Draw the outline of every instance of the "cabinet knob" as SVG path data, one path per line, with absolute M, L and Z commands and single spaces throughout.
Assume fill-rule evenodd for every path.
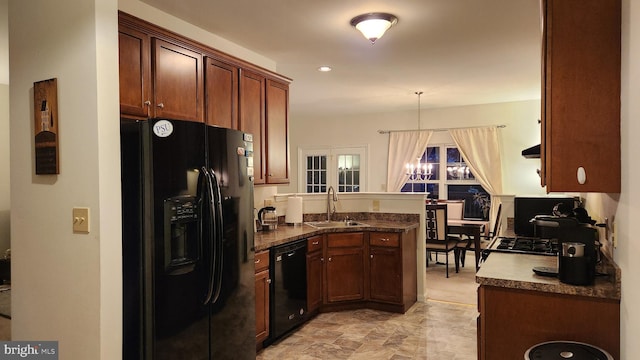
M 267 283 L 270 284 L 271 284 L 272 280 L 269 278 L 268 280 L 267 278 Z
M 332 260 L 332 259 L 330 256 L 328 260 L 330 263 Z
M 374 257 L 373 253 L 372 255 L 371 253 L 370 258 L 373 259 Z
M 255 260 L 255 264 L 259 264 L 261 260 L 261 258 L 260 260 L 259 258 Z
M 319 243 L 319 241 L 314 241 L 313 240 L 312 245 L 318 245 Z
M 577 180 L 580 185 L 585 184 L 586 180 L 586 170 L 583 168 L 585 167 L 580 166 L 577 170 Z
M 157 107 L 162 108 L 164 108 L 164 104 L 163 103 L 159 103 L 157 106 Z
M 320 259 L 321 262 L 324 262 L 324 258 L 322 256 Z
M 152 103 L 148 100 L 144 102 L 145 103 L 143 104 L 148 106 Z

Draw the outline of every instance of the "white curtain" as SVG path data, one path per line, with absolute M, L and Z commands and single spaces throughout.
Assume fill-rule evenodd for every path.
M 479 127 L 481 128 L 450 129 L 449 131 L 460 152 L 476 179 L 482 186 L 492 197 L 490 215 L 490 219 L 494 219 L 496 215 L 499 199 L 496 195 L 502 194 L 502 167 L 499 135 L 499 129 L 496 127 Z
M 434 131 L 414 131 L 390 132 L 389 139 L 389 144 L 387 174 L 387 192 L 399 192 L 408 179 L 408 175 L 406 175 L 406 164 L 415 162 L 417 158 L 421 158 L 425 151 L 429 140 Z

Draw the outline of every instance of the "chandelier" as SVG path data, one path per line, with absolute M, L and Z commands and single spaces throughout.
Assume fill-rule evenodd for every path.
M 432 168 L 432 164 L 426 163 L 420 163 L 421 158 L 417 158 L 417 162 L 415 165 L 411 163 L 406 163 L 406 175 L 409 175 L 409 181 L 423 181 L 428 180 L 433 176 Z
M 433 172 L 433 165 L 426 162 L 421 164 L 421 157 L 418 157 L 416 164 L 410 163 L 406 163 L 406 171 L 405 175 L 408 175 L 410 181 L 423 181 L 431 179 Z M 416 91 L 415 93 L 418 97 L 418 130 L 420 130 L 420 100 L 423 93 L 422 91 Z
M 470 173 L 471 175 L 470 168 L 467 166 L 462 165 L 460 166 L 447 166 L 447 178 L 450 180 L 463 180 L 470 179 Z
M 447 180 L 466 180 L 471 179 L 471 169 L 467 166 L 463 164 L 461 165 L 447 166 Z

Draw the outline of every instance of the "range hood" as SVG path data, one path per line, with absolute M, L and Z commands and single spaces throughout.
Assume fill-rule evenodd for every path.
M 540 158 L 540 144 L 533 146 L 523 150 L 522 152 L 522 156 L 528 159 L 536 159 Z

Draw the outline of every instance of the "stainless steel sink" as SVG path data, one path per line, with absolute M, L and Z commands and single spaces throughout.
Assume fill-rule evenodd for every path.
M 364 223 L 358 221 L 348 220 L 346 221 L 323 221 L 309 222 L 305 222 L 305 224 L 315 228 L 345 228 L 364 227 L 368 227 L 371 225 Z

